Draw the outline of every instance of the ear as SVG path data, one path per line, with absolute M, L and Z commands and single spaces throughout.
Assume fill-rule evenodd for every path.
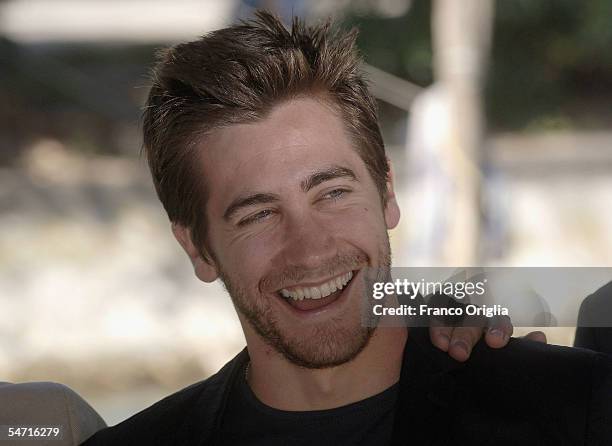
M 190 229 L 178 224 L 172 222 L 172 231 L 176 239 L 187 254 L 193 265 L 196 276 L 201 280 L 208 283 L 215 281 L 218 276 L 217 268 L 212 261 L 210 263 L 201 256 L 200 252 L 194 244 L 192 238 Z
M 386 203 L 384 211 L 385 220 L 387 229 L 393 229 L 398 225 L 400 217 L 400 209 L 397 202 L 394 190 L 393 180 L 394 180 L 393 166 L 389 158 L 387 158 L 387 162 L 389 166 L 389 173 L 387 178 L 386 187 Z

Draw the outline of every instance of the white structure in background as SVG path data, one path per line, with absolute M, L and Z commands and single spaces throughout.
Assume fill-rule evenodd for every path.
M 484 118 L 481 108 L 481 92 L 491 35 L 491 25 L 493 18 L 493 3 L 489 0 L 435 0 L 432 12 L 432 30 L 435 83 L 417 96 L 412 107 L 407 139 L 408 143 L 409 210 L 411 223 L 407 228 L 409 236 L 401 251 L 400 264 L 408 266 L 469 266 L 479 263 L 481 233 L 482 145 L 484 133 Z
M 404 217 L 409 223 L 404 226 L 408 236 L 407 241 L 399 252 L 398 265 L 405 266 L 433 266 L 438 265 L 448 227 L 448 211 L 452 206 L 450 200 L 452 189 L 449 161 L 444 152 L 444 140 L 450 129 L 450 121 L 448 93 L 441 84 L 434 84 L 421 92 L 414 100 L 406 136 L 408 168 L 407 173 L 408 185 L 403 191 L 407 194 Z
M 411 227 L 413 243 L 407 246 L 410 257 L 406 264 L 461 266 L 475 265 L 480 262 L 481 222 L 481 191 L 483 183 L 482 162 L 482 146 L 485 125 L 481 104 L 481 92 L 490 43 L 493 17 L 493 3 L 489 0 L 467 0 L 460 2 L 452 0 L 436 0 L 433 5 L 432 18 L 432 30 L 435 84 L 418 97 L 413 107 L 410 140 L 412 167 L 411 171 L 418 179 L 411 189 L 415 202 L 413 208 L 419 217 Z

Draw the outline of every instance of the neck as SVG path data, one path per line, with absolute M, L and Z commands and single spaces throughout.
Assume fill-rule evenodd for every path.
M 383 391 L 399 381 L 404 347 L 409 332 L 406 327 L 378 327 L 362 352 L 353 360 L 339 366 L 323 369 L 308 369 L 294 365 L 268 346 L 258 337 L 254 338 L 247 333 L 247 342 L 251 363 L 249 370 L 249 384 L 260 401 L 267 405 L 281 410 L 296 411 L 319 410 L 335 408 L 365 399 Z

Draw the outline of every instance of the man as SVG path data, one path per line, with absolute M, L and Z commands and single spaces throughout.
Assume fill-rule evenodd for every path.
M 333 34 L 327 26 L 308 28 L 296 20 L 290 33 L 270 14 L 260 13 L 256 20 L 211 33 L 196 42 L 179 45 L 166 52 L 157 68 L 145 112 L 144 143 L 157 192 L 172 222 L 173 233 L 194 264 L 195 273 L 204 283 L 222 279 L 235 305 L 248 347 L 214 376 L 170 396 L 115 427 L 98 432 L 87 445 L 106 444 L 242 444 L 246 445 L 325 444 L 442 444 L 453 440 L 460 444 L 583 444 L 585 440 L 609 439 L 612 418 L 604 393 L 611 391 L 611 365 L 600 355 L 514 340 L 503 350 L 493 350 L 480 342 L 467 363 L 458 363 L 431 345 L 421 330 L 402 327 L 366 327 L 361 324 L 360 305 L 366 268 L 389 268 L 391 256 L 387 231 L 398 224 L 400 213 L 393 190 L 393 181 L 377 122 L 375 104 L 360 73 L 352 34 Z M 464 360 L 474 342 L 463 341 Z M 487 332 L 487 339 L 494 343 L 495 335 Z

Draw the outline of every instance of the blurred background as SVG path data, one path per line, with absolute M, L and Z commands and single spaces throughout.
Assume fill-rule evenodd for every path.
M 0 0 L 0 381 L 52 380 L 66 383 L 86 398 L 113 425 L 174 391 L 211 374 L 245 345 L 230 300 L 219 284 L 205 285 L 195 279 L 188 261 L 170 234 L 168 220 L 157 200 L 140 149 L 140 114 L 149 86 L 148 74 L 157 48 L 193 38 L 252 14 L 257 6 L 273 10 L 288 20 L 292 13 L 314 20 L 333 15 L 343 27 L 359 27 L 359 44 L 373 92 L 379 100 L 381 124 L 389 155 L 394 164 L 403 214 L 401 225 L 391 233 L 395 266 L 439 265 L 564 266 L 612 266 L 612 2 L 605 0 L 461 0 L 248 1 L 228 0 Z M 552 343 L 572 345 L 573 327 L 545 329 Z

